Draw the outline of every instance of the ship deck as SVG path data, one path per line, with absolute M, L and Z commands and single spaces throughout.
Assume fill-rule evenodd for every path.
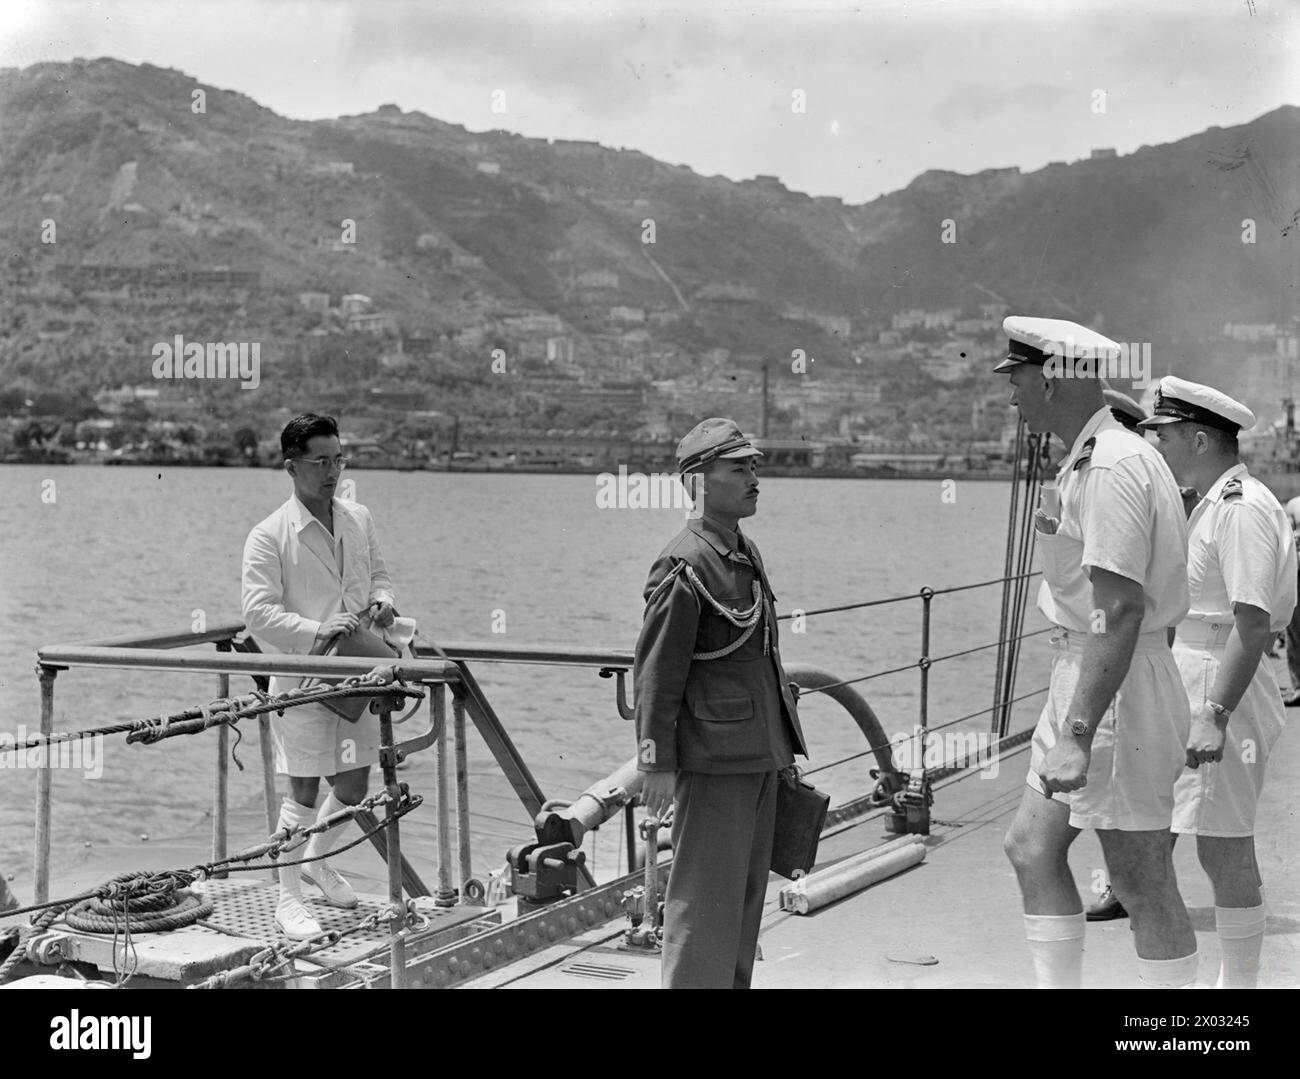
M 770 880 L 754 988 L 1011 988 L 1032 986 L 1032 971 L 1023 938 L 1018 887 L 1000 843 L 1021 799 L 1028 754 L 1023 748 L 1004 755 L 995 776 L 976 770 L 938 782 L 925 862 L 807 916 L 783 912 L 777 900 L 784 878 Z M 272 919 L 276 887 L 265 871 L 209 883 L 217 908 L 210 921 L 220 929 L 193 927 L 170 934 L 135 934 L 137 985 L 184 984 L 237 965 L 277 938 Z M 1260 987 L 1282 988 L 1300 985 L 1300 876 L 1293 791 L 1300 789 L 1300 734 L 1287 729 L 1275 748 L 1258 814 L 1257 847 L 1270 912 L 1261 968 Z M 502 955 L 491 971 L 460 984 L 472 988 L 650 988 L 659 985 L 658 954 L 622 945 L 625 917 L 606 901 L 607 917 L 594 917 L 575 934 L 529 956 Z M 77 864 L 55 867 L 51 896 L 73 895 L 127 869 L 160 869 L 195 864 L 208 838 L 200 828 L 144 843 L 124 835 L 121 843 L 88 851 Z M 502 777 L 476 776 L 476 809 L 494 830 L 475 833 L 475 865 L 501 865 L 506 847 L 528 839 L 528 824 Z M 369 984 L 386 984 L 386 938 L 382 926 L 299 965 L 299 985 L 348 985 L 339 965 L 351 963 Z M 1219 958 L 1210 885 L 1196 861 L 1195 844 L 1184 838 L 1175 848 L 1175 866 L 1201 950 L 1200 985 L 1214 984 Z M 1128 919 L 1088 926 L 1084 986 L 1118 988 L 1138 985 Z M 408 957 L 424 954 L 510 919 L 512 906 L 436 908 L 430 898 L 416 901 L 431 923 L 408 948 Z M 880 814 L 838 826 L 822 838 L 817 869 L 892 839 Z M 340 854 L 336 862 L 362 893 L 363 908 L 384 903 L 385 865 L 367 843 Z M 430 888 L 436 886 L 436 834 L 415 815 L 403 824 L 402 848 Z M 625 871 L 617 816 L 584 844 L 598 881 L 608 881 Z M 1096 835 L 1085 831 L 1074 845 L 1070 860 L 1081 893 L 1089 897 L 1104 865 Z M 112 970 L 113 946 L 109 939 L 72 933 L 63 954 Z M 231 811 L 231 840 L 255 842 L 264 834 L 256 809 L 248 807 Z M 314 888 L 303 892 L 327 929 L 355 922 L 358 912 L 335 912 L 312 899 Z M 430 776 L 406 775 L 415 790 L 429 790 Z M 590 777 L 571 777 L 576 790 Z M 432 767 L 417 760 L 413 771 Z
M 755 967 L 754 988 L 1021 988 L 1033 986 L 1032 969 L 1023 936 L 1020 897 L 1015 876 L 1000 844 L 1021 800 L 1029 753 L 1020 750 L 1003 758 L 997 777 L 975 774 L 941 784 L 936 791 L 933 828 L 923 863 L 807 916 L 780 911 L 777 894 L 787 882 L 775 876 L 770 883 L 760 939 L 762 957 Z M 1300 738 L 1294 729 L 1285 732 L 1274 752 L 1259 814 L 1256 846 L 1270 908 L 1260 976 L 1260 988 L 1289 988 L 1300 984 L 1300 859 L 1297 855 L 1294 791 L 1300 786 Z M 567 943 L 466 984 L 478 988 L 651 988 L 659 985 L 659 957 L 621 946 L 622 924 L 614 921 Z M 1175 847 L 1174 862 L 1200 949 L 1199 985 L 1212 985 L 1217 977 L 1219 958 L 1211 887 L 1196 858 L 1194 843 L 1184 837 Z M 1128 918 L 1088 925 L 1084 970 L 1086 988 L 1135 988 L 1139 986 Z M 858 823 L 822 840 L 817 869 L 891 839 L 879 818 Z M 1089 897 L 1094 874 L 1104 866 L 1096 833 L 1083 832 L 1072 848 L 1070 860 L 1081 893 Z

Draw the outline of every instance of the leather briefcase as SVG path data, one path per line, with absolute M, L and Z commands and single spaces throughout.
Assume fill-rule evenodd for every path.
M 381 637 L 363 626 L 359 626 L 351 635 L 337 635 L 321 646 L 314 647 L 309 654 L 367 657 L 391 660 L 401 655 Z M 370 703 L 372 697 L 348 697 L 322 701 L 323 705 L 349 722 L 357 722 Z M 300 684 L 303 689 L 314 685 L 337 685 L 345 680 L 305 677 Z
M 820 837 L 831 797 L 803 779 L 796 768 L 792 766 L 779 772 L 774 837 L 770 867 L 772 871 L 792 880 L 806 875 L 814 865 Z

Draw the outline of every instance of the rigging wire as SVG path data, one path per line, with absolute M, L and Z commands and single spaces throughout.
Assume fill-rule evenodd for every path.
M 879 749 L 892 747 L 893 743 L 888 742 L 882 745 L 873 745 L 842 758 L 810 769 L 801 769 L 801 774 L 806 777 L 853 761 L 873 753 Z M 985 708 L 927 728 L 927 733 L 933 733 L 991 712 L 993 708 Z M 1025 694 L 1008 703 L 1015 703 L 1046 692 L 1049 687 L 1045 686 Z M 915 740 L 916 734 L 907 736 L 909 741 Z

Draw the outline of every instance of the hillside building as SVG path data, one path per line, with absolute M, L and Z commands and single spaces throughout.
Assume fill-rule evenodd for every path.
M 362 332 L 380 336 L 386 333 L 398 333 L 398 327 L 396 317 L 389 313 L 359 313 L 349 316 L 347 323 L 347 330 L 355 332 Z
M 619 284 L 619 276 L 614 272 L 607 270 L 586 270 L 578 273 L 575 278 L 575 282 L 579 287 L 594 289 L 616 289 Z

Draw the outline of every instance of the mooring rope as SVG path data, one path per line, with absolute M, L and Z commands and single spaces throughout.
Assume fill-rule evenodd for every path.
M 211 899 L 177 887 L 173 879 L 171 888 L 167 893 L 157 892 L 140 896 L 125 895 L 114 898 L 94 898 L 85 900 L 66 911 L 65 920 L 71 928 L 94 933 L 114 933 L 123 925 L 132 932 L 153 932 L 183 928 L 211 915 L 215 911 Z
M 40 912 L 30 926 L 20 927 L 17 946 L 0 967 L 0 984 L 22 960 L 33 956 L 36 943 L 62 914 L 70 927 L 87 932 L 113 934 L 114 969 L 120 986 L 134 973 L 134 961 L 130 970 L 117 971 L 117 936 L 124 936 L 126 952 L 133 952 L 132 933 L 169 930 L 201 922 L 215 911 L 211 899 L 186 890 L 189 886 L 218 874 L 267 871 L 329 859 L 366 841 L 421 805 L 424 800 L 402 784 L 396 803 L 386 790 L 370 796 L 356 805 L 344 807 L 309 826 L 287 826 L 274 832 L 268 841 L 221 860 L 182 869 L 130 872 L 118 875 L 87 893 L 6 911 L 5 916 Z M 310 837 L 356 817 L 357 813 L 391 805 L 393 811 L 356 839 L 323 855 L 289 861 L 279 860 L 279 855 L 303 845 Z M 248 864 L 259 858 L 269 854 L 273 861 Z
M 45 911 L 36 918 L 30 927 L 19 927 L 14 949 L 0 966 L 0 985 L 7 981 L 13 969 L 27 957 L 29 943 L 47 930 L 59 915 L 60 911 L 52 909 Z
M 165 738 L 199 733 L 218 724 L 226 725 L 237 731 L 238 720 L 338 698 L 351 698 L 389 694 L 411 698 L 423 698 L 424 691 L 401 680 L 395 667 L 381 667 L 363 676 L 355 676 L 337 685 L 326 685 L 303 689 L 292 689 L 274 696 L 256 690 L 242 697 L 223 698 L 167 716 L 157 716 L 78 731 L 35 735 L 0 749 L 0 753 L 19 752 L 96 736 L 126 734 L 128 743 L 153 744 Z

